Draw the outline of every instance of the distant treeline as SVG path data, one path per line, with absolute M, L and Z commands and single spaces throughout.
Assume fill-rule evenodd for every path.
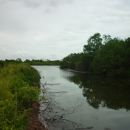
M 35 59 L 31 60 L 27 60 L 27 59 L 23 62 L 28 63 L 31 65 L 60 65 L 60 61 L 58 60 L 50 61 L 52 60 L 45 60 L 47 61 L 41 60 L 33 60 Z
M 31 60 L 27 59 L 24 61 L 23 61 L 19 58 L 15 59 L 17 60 L 11 59 L 12 60 L 8 59 L 4 60 L 5 61 L 1 60 L 0 61 L 0 65 L 6 63 L 4 64 L 9 63 L 23 63 L 21 62 L 27 63 L 31 65 L 60 65 L 60 62 L 62 61 L 58 60 L 53 60 L 55 61 L 47 60 L 37 59 L 33 59 Z
M 83 46 L 83 52 L 81 53 L 74 53 L 69 55 L 64 58 L 63 59 L 60 65 L 61 68 L 68 68 L 76 70 L 92 72 L 98 74 L 102 74 L 107 76 L 118 77 L 130 77 L 130 37 L 125 39 L 125 40 L 118 38 L 113 38 L 109 35 L 105 35 L 101 36 L 100 33 L 96 33 L 88 39 L 87 43 L 88 44 Z

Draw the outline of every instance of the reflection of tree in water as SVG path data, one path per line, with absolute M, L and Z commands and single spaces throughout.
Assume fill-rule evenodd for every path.
M 67 118 L 68 116 L 77 112 L 81 110 L 80 109 L 82 105 L 82 103 L 78 103 L 78 99 L 77 102 L 75 105 L 76 106 L 70 106 L 70 108 L 64 108 L 60 107 L 60 105 L 55 99 L 55 97 L 59 97 L 65 93 L 66 93 L 66 91 L 52 92 L 47 90 L 51 89 L 44 86 L 47 85 L 59 85 L 59 83 L 55 84 L 51 84 L 45 83 L 42 85 L 41 91 L 47 99 L 40 102 L 41 104 L 40 108 L 39 117 L 40 121 L 43 122 L 47 129 L 52 130 L 83 130 L 93 129 L 93 126 L 85 127 L 83 127 L 83 125 L 79 123 L 72 121 Z
M 129 102 L 130 96 L 130 80 L 118 79 L 106 78 L 99 76 L 93 76 L 85 74 L 80 74 L 76 73 L 75 75 L 68 77 L 68 80 L 75 83 L 75 84 L 79 85 L 79 89 L 80 87 L 83 91 L 83 96 L 86 97 L 86 101 L 92 106 L 97 109 L 101 106 L 104 107 L 106 107 L 114 109 L 123 109 L 130 110 L 130 106 Z

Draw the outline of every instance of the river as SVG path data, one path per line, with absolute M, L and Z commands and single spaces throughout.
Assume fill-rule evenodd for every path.
M 42 78 L 41 79 L 41 84 L 46 84 L 48 88 L 49 88 L 51 92 L 66 92 L 59 96 L 55 97 L 55 99 L 58 103 L 60 107 L 65 109 L 67 110 L 68 108 L 72 109 L 76 107 L 76 106 L 80 104 L 81 106 L 78 111 L 73 113 L 66 117 L 65 118 L 71 121 L 79 123 L 85 128 L 89 128 L 93 130 L 130 130 L 130 81 L 125 79 L 117 79 L 107 78 L 99 76 L 95 76 L 88 74 L 84 74 L 66 71 L 65 70 L 61 70 L 58 66 L 33 66 L 40 74 Z

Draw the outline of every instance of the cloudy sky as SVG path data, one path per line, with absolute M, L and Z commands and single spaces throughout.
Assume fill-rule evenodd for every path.
M 21 58 L 22 60 L 29 59 L 48 59 L 52 60 L 61 59 L 71 53 L 83 52 L 83 45 L 87 44 L 87 39 L 95 33 L 99 32 L 101 35 L 105 34 L 109 34 L 113 37 L 119 37 L 123 39 L 129 37 L 130 37 L 130 0 L 0 0 L 0 59 L 12 59 Z

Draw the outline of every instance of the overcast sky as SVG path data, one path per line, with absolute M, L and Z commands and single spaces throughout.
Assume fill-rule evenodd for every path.
M 29 59 L 48 59 L 52 60 L 61 59 L 71 53 L 77 53 L 83 51 L 83 45 L 87 44 L 87 39 L 95 33 L 99 32 L 101 35 L 105 34 L 109 34 L 113 37 L 119 37 L 123 39 L 130 37 L 130 0 L 0 0 L 0 59 L 12 59 L 21 58 L 22 60 Z

